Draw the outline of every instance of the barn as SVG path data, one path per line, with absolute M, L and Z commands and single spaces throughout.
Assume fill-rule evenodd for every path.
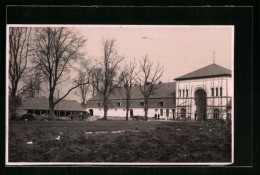
M 49 112 L 49 99 L 44 97 L 35 98 L 31 97 L 30 97 L 22 99 L 22 100 L 21 106 L 15 111 L 19 114 L 26 114 L 26 113 L 42 115 L 40 114 L 48 114 Z M 54 114 L 57 116 L 67 116 L 74 113 L 82 113 L 86 114 L 86 110 L 75 100 L 62 100 L 55 106 L 54 110 Z
M 173 119 L 175 111 L 175 88 L 176 86 L 174 81 L 170 83 L 165 83 L 157 84 L 160 88 L 154 93 L 150 97 L 148 103 L 149 110 L 148 111 L 148 118 L 154 118 L 155 114 L 159 114 L 162 119 Z M 108 108 L 108 117 L 114 117 L 125 118 L 126 114 L 126 93 L 124 87 L 120 87 L 115 89 L 109 97 Z M 137 86 L 133 86 L 130 93 L 131 93 L 130 102 L 130 107 L 129 116 L 138 116 L 136 115 L 144 116 L 144 103 L 143 96 L 139 87 Z M 87 101 L 87 110 L 91 115 L 101 117 L 104 115 L 103 104 L 103 96 L 100 94 L 98 94 Z

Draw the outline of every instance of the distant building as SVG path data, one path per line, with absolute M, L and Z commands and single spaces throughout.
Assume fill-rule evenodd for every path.
M 49 112 L 49 99 L 47 98 L 29 98 L 31 97 L 22 99 L 22 103 L 21 106 L 19 106 L 16 112 L 20 114 L 24 114 L 28 113 L 33 114 L 39 114 L 37 115 L 44 114 L 48 114 Z M 73 113 L 86 113 L 86 110 L 75 100 L 62 100 L 55 106 L 54 110 L 54 114 L 57 116 L 67 116 Z
M 157 92 L 151 95 L 148 102 L 149 109 L 148 112 L 148 117 L 153 117 L 159 114 L 161 119 L 165 118 L 172 119 L 174 118 L 175 106 L 175 81 L 170 83 L 163 83 L 159 84 L 160 87 Z M 125 90 L 122 86 L 121 88 L 116 88 L 109 97 L 108 108 L 108 114 L 107 112 L 108 117 L 120 117 L 122 118 L 126 116 L 126 95 Z M 138 116 L 136 115 L 144 116 L 144 101 L 143 96 L 138 86 L 133 86 L 131 90 L 130 109 L 129 113 L 129 117 L 132 116 Z M 103 95 L 99 94 L 88 100 L 87 105 L 87 111 L 92 115 L 101 117 L 104 115 L 103 104 Z
M 175 79 L 176 81 L 176 113 L 177 119 L 193 120 L 197 120 L 210 119 L 217 118 L 226 119 L 231 117 L 231 103 L 233 94 L 232 93 L 232 85 L 231 70 L 227 69 L 214 63 L 207 66 L 182 76 Z
M 232 88 L 232 79 L 231 70 L 225 68 L 214 63 L 210 65 L 184 75 L 175 79 L 176 82 L 166 83 L 162 83 L 157 93 L 150 96 L 148 106 L 149 106 L 148 117 L 154 117 L 155 114 L 160 114 L 160 119 L 193 120 L 198 120 L 218 118 L 225 119 L 231 118 L 231 105 L 233 93 Z M 124 88 L 117 88 L 109 97 L 107 117 L 126 117 L 126 97 Z M 131 95 L 129 116 L 137 115 L 144 116 L 144 105 L 143 96 L 138 86 L 134 86 L 131 91 Z M 101 94 L 98 94 L 87 101 L 87 110 L 91 115 L 103 117 L 104 113 L 103 108 L 103 98 Z

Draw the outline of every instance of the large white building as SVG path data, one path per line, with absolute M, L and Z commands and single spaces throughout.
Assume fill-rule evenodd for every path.
M 200 121 L 206 119 L 218 118 L 227 119 L 231 117 L 231 105 L 233 93 L 233 87 L 231 71 L 214 63 L 210 65 L 184 75 L 175 79 L 176 82 L 166 83 L 162 83 L 157 93 L 150 96 L 148 104 L 149 108 L 148 113 L 148 117 L 150 118 L 155 116 L 155 114 L 160 114 L 160 119 L 187 120 L 196 120 Z M 126 97 L 124 88 L 118 88 L 109 96 L 108 113 L 108 117 L 117 117 L 124 118 L 126 115 Z M 143 97 L 138 86 L 134 86 L 131 91 L 130 110 L 129 116 L 135 116 L 137 115 L 144 116 L 144 106 Z M 103 98 L 101 94 L 98 94 L 87 101 L 87 111 L 92 115 L 100 117 L 103 117 L 104 113 L 103 108 Z
M 206 119 L 219 118 L 226 119 L 231 117 L 231 103 L 233 94 L 232 85 L 231 71 L 223 67 L 213 63 L 213 64 L 207 66 L 182 76 L 175 79 L 176 81 L 176 113 L 177 119 L 192 120 L 198 120 L 200 121 Z
M 148 112 L 148 118 L 154 118 L 155 114 L 159 114 L 161 119 L 173 119 L 175 112 L 175 88 L 176 86 L 174 81 L 170 83 L 162 83 L 158 85 L 160 87 L 157 92 L 151 95 L 148 102 L 149 109 Z M 109 117 L 116 117 L 125 118 L 126 114 L 126 95 L 125 90 L 122 86 L 122 88 L 116 88 L 109 97 L 108 107 L 109 107 L 107 115 L 109 120 Z M 143 96 L 138 86 L 133 86 L 131 90 L 130 109 L 129 116 L 144 116 L 144 101 Z M 101 117 L 104 115 L 103 104 L 103 97 L 100 93 L 90 99 L 87 103 L 87 110 L 91 115 Z

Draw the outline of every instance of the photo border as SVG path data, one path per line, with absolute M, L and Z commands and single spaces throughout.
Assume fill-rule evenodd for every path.
M 223 21 L 229 24 L 234 24 L 235 27 L 235 74 L 240 76 L 235 77 L 235 92 L 239 93 L 233 97 L 236 103 L 239 100 L 245 101 L 241 104 L 237 105 L 236 109 L 243 108 L 246 110 L 239 114 L 238 111 L 234 111 L 234 115 L 239 117 L 238 120 L 238 124 L 245 124 L 240 128 L 236 128 L 240 126 L 240 125 L 235 124 L 235 133 L 239 130 L 239 138 L 235 139 L 235 160 L 234 164 L 227 169 L 221 166 L 206 168 L 208 167 L 203 166 L 199 168 L 187 166 L 184 167 L 180 166 L 175 167 L 153 168 L 146 169 L 138 167 L 130 169 L 126 167 L 123 171 L 129 173 L 133 172 L 141 174 L 149 172 L 153 174 L 157 174 L 162 172 L 167 173 L 173 172 L 190 173 L 215 172 L 226 173 L 232 171 L 233 173 L 240 172 L 254 172 L 249 168 L 255 165 L 253 158 L 257 155 L 253 155 L 253 106 L 252 108 L 253 100 L 253 93 L 252 88 L 253 76 L 253 53 L 252 49 L 253 41 L 253 25 L 252 27 L 253 8 L 254 4 L 245 4 L 231 7 L 222 5 L 213 8 L 228 9 L 226 8 L 234 8 L 228 12 L 223 11 L 227 16 Z M 24 170 L 19 173 L 33 173 L 36 169 L 41 174 L 48 172 L 46 168 L 42 169 L 29 167 L 31 168 L 22 169 L 18 168 L 8 168 L 6 172 L 14 173 L 17 170 Z M 109 172 L 122 172 L 122 169 L 114 167 L 106 167 L 106 166 L 96 169 L 94 165 L 90 172 L 96 173 Z M 61 172 L 69 172 L 71 175 L 74 171 L 69 167 L 65 169 L 52 168 L 52 173 L 61 174 Z M 215 23 L 219 24 L 220 22 L 213 17 L 210 21 L 204 21 L 201 17 L 201 23 Z M 242 79 L 249 85 L 245 88 L 240 87 Z M 245 114 L 249 115 L 249 121 L 240 118 Z M 184 9 L 193 9 L 198 7 L 191 6 L 193 7 L 181 7 Z M 183 18 L 181 18 L 178 23 L 185 23 Z M 245 50 L 240 50 L 243 42 Z M 5 38 L 5 32 L 2 32 L 2 38 Z M 249 25 L 248 29 L 242 24 Z M 243 148 L 244 153 L 238 153 L 240 152 Z M 207 6 L 208 10 L 213 6 Z M 258 16 L 255 14 L 257 10 L 254 11 L 254 16 Z M 5 58 L 2 51 L 1 56 Z M 3 58 L 1 63 L 5 64 Z M 81 170 L 75 172 L 86 172 Z M 240 35 L 246 33 L 244 37 Z M 236 49 L 238 44 L 240 49 Z M 247 55 L 247 59 L 242 57 Z M 1 79 L 4 80 L 3 73 Z M 1 100 L 2 104 L 4 104 L 4 100 Z M 0 46 L 4 45 L 2 41 Z M 244 128 L 246 132 L 242 133 Z M 5 89 L 2 84 L 1 88 Z M 4 126 L 5 122 L 0 125 Z M 241 81 L 237 80 L 241 77 Z M 244 95 L 241 91 L 245 91 Z M 4 136 L 3 131 L 1 136 Z M 238 57 L 242 59 L 237 60 Z M 246 74 L 242 71 L 245 70 Z M 245 159 L 242 158 L 246 155 Z M 68 4 L 68 1 L 64 2 Z M 109 9 L 109 6 L 105 7 Z M 145 7 L 149 9 L 151 7 Z M 214 14 L 218 16 L 218 13 Z M 22 19 L 20 17 L 16 19 Z M 239 32 L 236 31 L 239 28 Z M 257 44 L 257 41 L 253 42 Z M 3 70 L 5 70 L 3 65 Z M 237 87 L 239 91 L 236 90 Z M 3 144 L 1 144 L 2 148 Z

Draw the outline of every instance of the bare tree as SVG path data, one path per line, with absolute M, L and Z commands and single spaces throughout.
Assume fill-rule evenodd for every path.
M 27 92 L 26 93 L 28 97 L 38 97 L 40 96 L 40 92 L 42 88 L 41 87 L 41 76 L 40 72 L 37 72 L 32 75 L 30 76 L 29 77 L 24 86 L 27 88 Z
M 21 97 L 25 92 L 26 92 L 27 88 L 23 87 L 19 89 L 18 86 L 19 83 L 24 76 L 26 67 L 27 67 L 28 59 L 30 51 L 30 44 L 31 28 L 19 27 L 10 27 L 9 30 L 9 79 L 10 83 L 9 84 L 10 100 L 11 104 L 9 105 L 13 107 L 12 111 L 16 105 L 17 98 Z
M 82 85 L 88 84 L 88 82 L 84 82 L 76 85 L 72 87 L 61 97 L 55 100 L 54 98 L 54 94 L 58 84 L 63 83 L 64 79 L 72 69 L 72 62 L 82 57 L 82 53 L 80 51 L 86 41 L 86 40 L 81 37 L 77 36 L 77 35 L 72 29 L 61 27 L 49 27 L 45 28 L 36 28 L 35 33 L 34 48 L 33 50 L 35 55 L 34 56 L 33 61 L 35 68 L 41 71 L 49 87 L 49 118 L 52 118 L 54 110 L 55 105 L 65 98 L 71 91 Z
M 135 80 L 135 78 L 138 73 L 135 72 L 136 65 L 134 59 L 133 63 L 131 60 L 129 64 L 126 63 L 125 66 L 124 71 L 122 71 L 121 76 L 123 79 L 123 83 L 122 81 L 125 90 L 126 100 L 126 120 L 128 121 L 129 112 L 130 104 L 131 94 L 131 90 L 134 84 Z
M 86 84 L 83 83 L 86 82 L 91 82 L 91 80 L 92 70 L 96 67 L 92 65 L 91 64 L 90 60 L 82 60 L 81 63 L 80 69 L 78 69 L 78 74 L 76 78 L 74 80 L 75 85 L 82 84 L 83 84 L 76 89 L 75 93 L 79 98 L 80 96 L 81 101 L 81 105 L 85 108 L 86 107 L 87 97 L 87 96 L 90 91 L 90 87 L 92 83 Z
M 93 96 L 97 94 L 99 92 L 101 80 L 103 79 L 102 75 L 103 77 L 102 69 L 99 67 L 94 67 L 91 74 L 91 80 L 92 96 Z
M 124 60 L 124 56 L 119 56 L 116 50 L 115 45 L 116 40 L 114 39 L 103 39 L 103 51 L 104 53 L 101 64 L 102 72 L 102 77 L 101 75 L 102 80 L 100 82 L 99 92 L 103 95 L 104 115 L 104 120 L 107 120 L 108 103 L 108 99 L 112 91 L 114 91 L 119 85 L 123 80 L 123 77 L 119 76 L 118 72 L 120 68 L 120 63 Z
M 149 60 L 148 56 L 146 55 L 140 62 L 140 71 L 137 75 L 136 73 L 136 82 L 138 85 L 144 98 L 144 102 L 145 120 L 149 119 L 148 118 L 148 111 L 149 107 L 148 104 L 149 98 L 151 94 L 155 94 L 158 89 L 159 88 L 160 88 L 159 80 L 161 77 L 164 71 L 163 66 L 160 66 L 158 61 L 155 69 L 153 71 L 153 62 Z

